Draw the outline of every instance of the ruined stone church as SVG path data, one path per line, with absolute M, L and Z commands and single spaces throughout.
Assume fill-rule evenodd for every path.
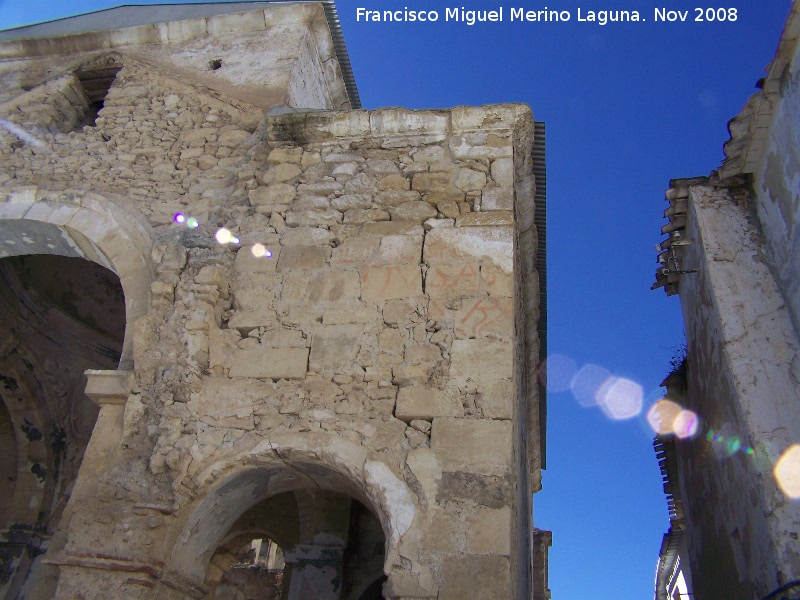
M 332 3 L 247 3 L 123 7 L 0 33 L 0 598 L 17 599 L 451 599 L 548 598 L 545 557 L 550 534 L 533 529 L 531 494 L 539 489 L 543 464 L 545 401 L 537 370 L 545 347 L 544 220 L 544 131 L 523 104 L 422 111 L 396 109 L 362 110 Z

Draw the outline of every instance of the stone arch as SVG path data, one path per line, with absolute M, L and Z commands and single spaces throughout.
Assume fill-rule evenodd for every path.
M 2 490 L 9 498 L 0 528 L 0 542 L 12 540 L 14 544 L 1 544 L 5 578 L 0 582 L 0 597 L 15 597 L 33 571 L 43 580 L 49 578 L 51 567 L 41 563 L 42 552 L 55 539 L 98 414 L 98 407 L 85 396 L 85 369 L 133 369 L 133 326 L 136 319 L 147 311 L 152 270 L 150 263 L 150 236 L 148 223 L 124 207 L 123 201 L 83 192 L 46 192 L 30 187 L 8 191 L 0 197 L 0 310 L 4 319 L 0 326 L 0 364 L 3 401 L 8 422 L 3 435 L 6 448 L 15 445 L 16 481 Z M 69 281 L 85 291 L 94 289 L 101 303 L 76 316 L 65 309 L 78 306 L 64 295 L 55 300 L 44 292 L 48 281 Z M 117 318 L 114 331 L 91 327 L 99 306 L 111 307 L 100 321 L 112 313 Z M 110 287 L 98 287 L 98 281 L 113 282 Z
M 45 254 L 84 258 L 112 270 L 119 278 L 124 292 L 126 304 L 126 328 L 119 368 L 125 370 L 133 369 L 133 326 L 137 318 L 145 314 L 148 309 L 150 285 L 153 279 L 153 268 L 151 260 L 152 238 L 150 227 L 141 215 L 124 207 L 124 199 L 98 195 L 90 192 L 51 192 L 29 187 L 8 192 L 4 202 L 0 204 L 0 257 L 34 254 Z
M 239 450 L 209 465 L 193 477 L 190 486 L 198 490 L 197 500 L 185 508 L 185 521 L 174 543 L 168 560 L 169 568 L 181 576 L 196 581 L 201 580 L 215 549 L 239 517 L 250 508 L 268 498 L 282 493 L 307 490 L 338 493 L 353 498 L 373 513 L 382 527 L 385 543 L 384 573 L 388 573 L 399 560 L 398 545 L 400 538 L 410 527 L 416 511 L 412 495 L 406 484 L 382 461 L 371 459 L 368 449 L 330 434 L 282 434 L 257 443 L 248 451 Z

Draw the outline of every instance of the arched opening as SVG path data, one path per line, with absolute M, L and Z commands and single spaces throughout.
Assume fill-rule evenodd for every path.
M 259 598 L 279 599 L 283 597 L 283 579 L 285 562 L 282 548 L 274 541 L 260 534 L 243 532 L 220 545 L 215 552 L 207 570 L 206 583 L 213 588 L 211 595 L 214 600 L 234 598 L 242 599 Z
M 383 598 L 380 587 L 373 584 L 383 576 L 385 538 L 379 521 L 364 505 L 347 495 L 321 490 L 296 490 L 277 495 L 260 502 L 242 514 L 216 549 L 206 570 L 205 583 L 213 588 L 212 600 L 292 600 L 313 597 L 347 600 L 361 600 L 366 589 L 373 587 L 366 597 L 372 600 Z
M 0 555 L 0 597 L 16 597 L 25 593 L 28 576 L 40 556 L 49 548 L 69 498 L 98 415 L 98 408 L 84 393 L 86 382 L 84 371 L 90 369 L 114 370 L 118 367 L 125 337 L 126 309 L 120 280 L 112 271 L 83 258 L 34 254 L 0 258 L 0 394 L 2 401 L 0 414 Z
M 331 469 L 317 465 L 295 463 L 287 465 L 251 469 L 228 478 L 211 492 L 194 512 L 176 546 L 176 562 L 193 571 L 203 568 L 205 582 L 212 600 L 303 600 L 309 598 L 324 600 L 377 600 L 383 597 L 386 536 L 380 520 L 369 506 L 369 500 L 341 475 Z M 282 555 L 283 568 L 279 570 L 278 555 Z

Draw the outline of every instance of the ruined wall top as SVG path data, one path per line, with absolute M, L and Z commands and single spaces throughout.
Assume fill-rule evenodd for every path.
M 264 108 L 276 106 L 328 109 L 360 108 L 360 102 L 341 34 L 336 10 L 331 3 L 281 3 L 257 2 L 224 4 L 127 6 L 0 32 L 0 102 L 4 102 L 35 86 L 39 85 L 94 59 L 101 52 L 116 51 L 175 73 L 227 96 Z
M 720 180 L 743 173 L 753 173 L 763 158 L 766 141 L 773 118 L 773 113 L 781 95 L 785 71 L 797 53 L 800 36 L 800 2 L 793 0 L 774 58 L 765 69 L 766 76 L 757 83 L 759 91 L 752 95 L 739 114 L 729 121 L 728 125 L 731 137 L 724 145 L 725 159 L 719 170 Z

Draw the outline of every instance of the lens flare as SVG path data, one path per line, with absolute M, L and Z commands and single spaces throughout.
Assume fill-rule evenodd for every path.
M 709 429 L 705 436 L 706 440 L 710 443 L 719 457 L 728 457 L 732 456 L 738 452 L 744 453 L 745 455 L 752 456 L 757 459 L 757 464 L 761 460 L 756 456 L 756 448 L 746 445 L 739 437 L 734 434 L 726 434 L 720 431 L 716 431 L 713 429 Z M 726 425 L 722 428 L 730 430 Z
M 776 480 L 781 489 L 786 496 L 793 499 L 800 498 L 800 445 L 795 444 L 786 449 L 775 465 L 773 472 Z
M 648 423 L 654 432 L 659 435 L 667 435 L 675 432 L 674 425 L 676 420 L 681 413 L 682 409 L 680 405 L 672 401 L 662 398 L 652 405 L 648 412 L 646 417 Z
M 266 256 L 267 249 L 263 244 L 257 243 L 251 247 L 251 253 L 254 257 L 259 258 Z
M 561 392 L 570 389 L 571 382 L 577 370 L 577 365 L 573 360 L 565 356 L 557 354 L 550 354 L 540 369 L 540 377 L 546 385 L 547 390 L 553 392 Z
M 176 213 L 174 216 L 174 221 L 177 223 L 182 224 L 186 222 L 186 217 L 184 214 L 180 213 Z
M 48 147 L 40 140 L 23 129 L 12 123 L 4 119 L 0 119 L 0 125 L 21 140 L 39 150 L 47 151 Z
M 231 242 L 233 237 L 231 231 L 225 228 L 221 228 L 215 233 L 215 238 L 218 243 L 222 245 L 225 245 Z
M 592 364 L 587 364 L 582 367 L 574 376 L 571 380 L 570 385 L 573 394 L 580 404 L 585 407 L 589 407 L 597 405 L 597 394 L 600 389 L 611 377 L 610 372 L 600 366 Z
M 693 437 L 697 434 L 699 427 L 699 418 L 697 414 L 692 411 L 683 409 L 673 421 L 673 428 L 676 436 L 681 439 L 687 439 Z
M 606 381 L 597 392 L 597 401 L 600 407 L 609 418 L 616 420 L 625 420 L 636 416 L 641 412 L 644 392 L 642 387 L 634 381 L 624 378 L 615 377 Z
M 194 229 L 199 227 L 199 222 L 196 218 L 192 217 L 189 217 L 186 221 L 187 226 Z

